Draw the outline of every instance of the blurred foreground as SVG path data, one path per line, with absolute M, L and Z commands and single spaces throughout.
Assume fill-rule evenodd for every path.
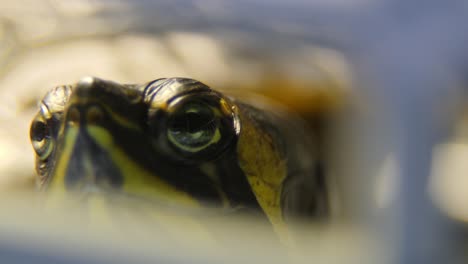
M 281 244 L 269 225 L 257 219 L 232 217 L 228 219 L 217 216 L 208 210 L 195 217 L 181 211 L 147 207 L 142 210 L 142 204 L 129 204 L 125 208 L 118 206 L 91 212 L 86 203 L 79 205 L 73 200 L 63 202 L 59 208 L 47 208 L 43 202 L 43 196 L 20 193 L 6 193 L 7 199 L 16 202 L 0 203 L 1 209 L 9 212 L 3 215 L 0 224 L 0 259 L 7 263 L 171 263 L 307 263 L 312 260 L 318 263 L 372 263 L 383 261 L 385 257 L 379 253 L 379 242 L 372 240 L 367 229 L 339 224 L 331 226 L 320 226 L 308 225 L 300 226 L 297 246 L 291 247 Z

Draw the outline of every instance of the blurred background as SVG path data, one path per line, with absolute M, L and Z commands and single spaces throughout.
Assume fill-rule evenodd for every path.
M 296 261 L 308 263 L 428 263 L 465 263 L 468 243 L 465 223 L 468 219 L 468 125 L 467 107 L 468 43 L 468 1 L 340 0 L 270 0 L 174 0 L 170 1 L 130 0 L 27 0 L 0 2 L 0 187 L 2 194 L 14 190 L 34 190 L 34 158 L 29 139 L 29 124 L 37 109 L 37 103 L 47 90 L 61 84 L 72 84 L 89 75 L 124 83 L 143 83 L 157 78 L 180 76 L 198 79 L 216 89 L 260 93 L 282 102 L 311 122 L 319 138 L 321 156 L 335 182 L 333 224 L 312 230 L 307 246 L 309 254 Z M 141 251 L 132 251 L 131 238 L 122 239 L 120 246 L 106 247 L 107 238 L 76 232 L 55 225 L 62 217 L 44 218 L 41 213 L 29 209 L 30 199 L 17 199 L 5 194 L 3 207 L 9 216 L 0 221 L 0 238 L 0 257 L 21 263 L 33 258 L 40 263 L 52 260 L 65 263 L 93 262 L 114 263 L 118 260 L 111 252 L 117 248 L 129 259 L 119 259 L 123 263 L 145 254 L 145 261 L 218 262 L 227 256 L 214 256 L 210 250 L 201 250 L 196 257 L 190 251 L 180 254 L 169 246 L 167 251 L 154 251 L 149 247 L 138 247 Z M 238 249 L 244 253 L 228 259 L 233 262 L 248 261 L 267 255 L 275 263 L 275 250 Z M 88 254 L 86 244 L 98 240 L 102 246 Z M 148 241 L 135 238 L 137 245 L 161 242 L 158 238 Z M 72 242 L 62 243 L 70 236 L 79 237 Z M 68 247 L 59 254 L 51 249 Z M 51 239 L 51 244 L 36 243 Z

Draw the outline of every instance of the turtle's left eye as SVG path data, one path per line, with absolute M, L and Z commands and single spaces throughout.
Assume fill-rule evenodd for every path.
M 170 115 L 167 128 L 167 136 L 170 142 L 176 147 L 186 152 L 195 153 L 202 150 L 215 143 L 218 142 L 221 136 L 219 129 L 219 119 L 215 114 L 211 106 L 203 102 L 191 102 L 185 104 Z
M 49 156 L 51 152 L 53 147 L 52 140 L 50 136 L 50 130 L 47 123 L 41 119 L 37 119 L 32 122 L 30 130 L 30 137 L 34 150 L 41 160 L 45 160 Z

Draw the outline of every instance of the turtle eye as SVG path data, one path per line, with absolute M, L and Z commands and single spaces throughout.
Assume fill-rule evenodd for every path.
M 203 102 L 191 102 L 183 105 L 170 115 L 167 128 L 167 136 L 170 142 L 176 147 L 186 152 L 195 153 L 202 150 L 215 143 L 218 142 L 221 137 L 219 129 L 219 119 L 215 114 L 212 108 L 207 104 Z
M 34 150 L 41 160 L 45 160 L 50 154 L 52 149 L 52 140 L 50 137 L 50 130 L 46 122 L 42 120 L 38 119 L 33 121 L 31 125 L 30 132 L 30 137 Z

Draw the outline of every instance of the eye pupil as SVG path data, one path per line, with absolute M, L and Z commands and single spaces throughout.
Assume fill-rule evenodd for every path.
M 171 124 L 171 128 L 173 131 L 177 131 L 182 132 L 182 131 L 190 133 L 195 133 L 199 131 L 204 129 L 204 126 L 208 125 L 212 119 L 211 116 L 204 114 L 195 113 L 191 112 L 192 113 L 187 113 L 183 115 L 176 116 Z
M 31 127 L 31 139 L 34 141 L 42 141 L 47 135 L 47 125 L 43 122 L 37 121 L 33 123 Z

